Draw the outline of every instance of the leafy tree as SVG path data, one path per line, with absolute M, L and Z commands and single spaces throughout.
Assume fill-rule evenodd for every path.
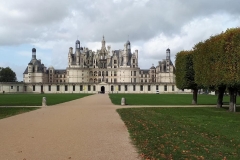
M 204 42 L 201 42 L 195 45 L 193 52 L 194 52 L 194 60 L 195 79 L 197 84 L 209 87 L 212 87 L 219 91 L 218 102 L 218 107 L 221 107 L 222 103 L 223 93 L 227 87 L 230 95 L 230 102 L 229 111 L 234 111 L 234 107 L 236 103 L 236 94 L 240 87 L 240 63 L 239 65 L 240 59 L 240 28 L 232 28 L 234 29 L 229 29 L 225 32 L 215 36 L 210 37 L 209 39 Z
M 198 86 L 195 82 L 195 77 L 194 79 L 195 72 L 193 66 L 193 56 L 192 51 L 182 51 L 178 53 L 177 52 L 175 64 L 176 66 L 176 73 L 175 71 L 176 77 L 176 86 L 180 89 L 192 89 L 193 91 L 193 97 L 192 104 L 197 104 L 197 100 Z
M 7 67 L 5 68 L 0 68 L 0 82 L 15 82 L 16 80 L 16 76 L 15 72 L 12 71 L 11 68 Z
M 222 82 L 222 76 L 223 78 L 224 74 L 222 71 L 222 67 L 224 62 L 222 60 L 224 53 L 222 48 L 223 40 L 223 34 L 218 34 L 220 35 L 213 36 L 204 42 L 200 42 L 194 46 L 193 55 L 194 55 L 193 62 L 194 60 L 195 80 L 197 84 L 209 89 L 218 91 L 218 93 L 217 108 L 222 107 L 223 96 L 226 88 L 226 84 Z

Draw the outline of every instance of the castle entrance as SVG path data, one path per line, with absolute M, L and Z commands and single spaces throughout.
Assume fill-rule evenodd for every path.
M 105 87 L 103 86 L 101 86 L 101 93 L 105 93 Z

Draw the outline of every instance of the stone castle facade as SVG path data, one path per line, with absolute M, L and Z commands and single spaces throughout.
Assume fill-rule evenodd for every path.
M 67 58 L 68 66 L 64 69 L 56 69 L 51 66 L 47 69 L 41 61 L 36 58 L 36 49 L 32 48 L 32 58 L 23 74 L 23 83 L 21 86 L 18 84 L 14 85 L 16 89 L 12 89 L 13 92 L 28 92 L 61 93 L 96 93 L 100 92 L 113 93 L 141 93 L 174 92 L 180 91 L 176 88 L 175 83 L 174 66 L 170 58 L 170 49 L 166 49 L 166 59 L 159 61 L 156 67 L 153 66 L 149 69 L 140 69 L 138 65 L 139 54 L 138 50 L 132 51 L 130 41 L 126 42 L 122 50 L 112 50 L 110 46 L 106 46 L 106 42 L 103 36 L 101 43 L 101 49 L 94 51 L 84 47 L 81 47 L 79 39 L 76 41 L 74 49 L 70 46 Z M 4 87 L 0 85 L 0 89 L 4 90 Z M 11 88 L 15 88 L 12 85 Z M 11 92 L 10 88 L 8 92 Z

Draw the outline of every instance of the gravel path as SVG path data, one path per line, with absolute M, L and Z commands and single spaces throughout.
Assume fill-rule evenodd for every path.
M 105 159 L 124 160 L 139 159 L 136 149 L 133 146 L 130 141 L 127 129 L 122 121 L 116 111 L 117 106 L 112 104 L 107 94 L 96 94 L 72 101 L 53 106 L 46 107 L 33 111 L 0 120 L 0 160 L 65 160 L 69 159 L 76 160 L 86 160 Z

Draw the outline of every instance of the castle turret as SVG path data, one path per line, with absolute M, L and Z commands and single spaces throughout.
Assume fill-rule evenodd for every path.
M 32 60 L 36 60 L 36 49 L 34 48 L 32 48 Z
M 71 65 L 72 64 L 72 60 L 73 48 L 71 47 L 69 48 L 68 59 L 68 65 Z
M 166 51 L 166 72 L 169 72 L 170 70 L 170 51 L 169 47 Z
M 127 50 L 131 52 L 131 45 L 129 39 L 126 43 Z
M 76 42 L 76 51 L 80 51 L 80 41 L 78 39 Z
M 102 49 L 103 51 L 106 47 L 105 46 L 106 41 L 105 43 L 105 40 L 103 35 L 102 44 Z
M 170 60 L 170 50 L 169 47 L 166 51 L 166 60 Z
M 33 69 L 33 64 L 30 62 L 28 65 L 28 73 L 32 73 Z

